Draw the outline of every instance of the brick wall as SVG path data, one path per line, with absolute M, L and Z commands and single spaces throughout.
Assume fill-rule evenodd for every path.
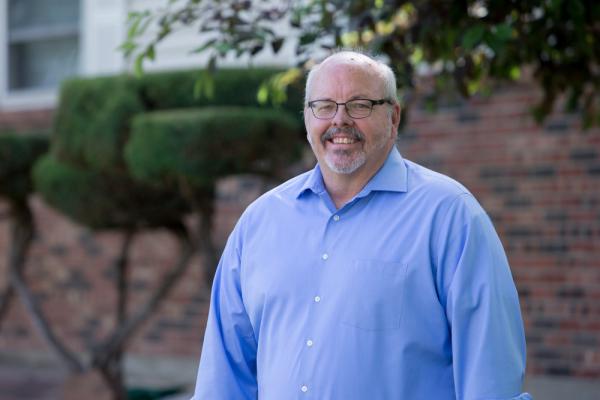
M 498 89 L 492 98 L 473 100 L 442 109 L 433 116 L 418 109 L 412 111 L 407 134 L 400 138 L 399 144 L 404 156 L 458 179 L 473 192 L 491 216 L 506 249 L 519 292 L 525 321 L 528 349 L 528 373 L 533 374 L 567 375 L 600 378 L 600 128 L 581 132 L 579 116 L 556 112 L 541 127 L 535 124 L 529 113 L 530 108 L 540 96 L 533 86 L 522 84 Z
M 461 101 L 430 114 L 414 106 L 406 133 L 399 138 L 399 145 L 404 156 L 458 179 L 472 191 L 490 214 L 505 245 L 521 298 L 528 342 L 528 373 L 600 377 L 600 128 L 581 132 L 578 117 L 557 112 L 541 126 L 535 124 L 527 111 L 540 96 L 534 87 L 527 84 L 498 88 L 493 97 Z M 79 349 L 105 335 L 112 327 L 112 311 L 115 306 L 112 265 L 118 251 L 119 233 L 94 234 L 71 223 L 34 198 L 33 202 L 39 231 L 31 254 L 27 277 L 61 336 L 69 339 L 71 345 Z M 173 294 L 132 343 L 131 351 L 142 354 L 198 357 L 207 309 L 208 290 L 203 286 L 200 261 L 195 259 L 186 277 L 176 288 Z M 147 232 L 136 239 L 131 257 L 134 307 L 154 288 L 166 266 L 172 263 L 178 246 L 166 232 Z M 222 244 L 242 209 L 265 188 L 259 180 L 245 177 L 223 181 L 220 185 L 216 241 Z M 0 351 L 46 350 L 46 346 L 39 340 L 19 303 L 15 302 L 0 329 Z M 8 243 L 6 222 L 0 222 L 0 288 L 6 284 L 5 259 Z
M 0 132 L 9 131 L 26 131 L 47 130 L 51 125 L 53 110 L 47 109 L 28 111 L 16 111 L 8 112 L 0 110 Z

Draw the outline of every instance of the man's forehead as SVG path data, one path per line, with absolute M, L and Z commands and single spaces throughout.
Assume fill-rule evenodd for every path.
M 329 70 L 344 70 L 361 71 L 368 74 L 379 74 L 379 66 L 377 62 L 366 56 L 356 53 L 338 53 L 327 58 L 320 64 L 317 72 L 321 72 Z
M 360 90 L 365 96 L 371 92 L 378 92 L 383 89 L 384 82 L 383 78 L 374 61 L 359 54 L 360 58 L 355 59 L 351 56 L 331 58 L 326 59 L 319 67 L 315 74 L 314 80 L 316 84 L 312 88 L 311 92 L 314 94 L 331 87 L 332 83 L 343 79 L 345 87 L 350 87 L 354 85 L 359 85 L 355 90 Z

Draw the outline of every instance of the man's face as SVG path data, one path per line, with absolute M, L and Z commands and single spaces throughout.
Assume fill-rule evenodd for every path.
M 381 167 L 394 143 L 399 120 L 399 106 L 386 104 L 375 105 L 370 116 L 362 119 L 354 119 L 349 116 L 344 106 L 339 106 L 336 115 L 331 119 L 324 120 L 316 118 L 309 107 L 305 107 L 304 114 L 308 140 L 322 169 L 327 169 L 333 173 L 351 176 L 359 174 L 370 177 Z M 315 73 L 307 100 L 332 100 L 339 103 L 359 98 L 377 100 L 384 98 L 384 85 L 379 75 L 374 72 L 373 67 L 363 63 L 333 61 L 324 65 Z

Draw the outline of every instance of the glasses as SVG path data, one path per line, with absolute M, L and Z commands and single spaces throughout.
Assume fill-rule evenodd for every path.
M 371 115 L 373 107 L 377 105 L 388 104 L 393 104 L 390 100 L 386 99 L 373 100 L 369 99 L 355 99 L 342 103 L 338 103 L 331 100 L 316 100 L 308 102 L 308 105 L 311 109 L 314 116 L 318 119 L 332 119 L 336 114 L 340 105 L 344 105 L 347 113 L 351 118 L 358 119 L 366 118 Z

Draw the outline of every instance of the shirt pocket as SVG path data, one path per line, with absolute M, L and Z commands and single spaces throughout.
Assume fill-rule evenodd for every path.
M 347 274 L 344 274 L 344 281 L 343 290 L 345 294 L 344 305 L 340 322 L 344 325 L 368 331 L 382 331 L 399 329 L 403 307 L 405 277 L 407 268 L 406 263 L 398 262 L 390 262 L 378 260 L 355 260 L 351 265 Z

